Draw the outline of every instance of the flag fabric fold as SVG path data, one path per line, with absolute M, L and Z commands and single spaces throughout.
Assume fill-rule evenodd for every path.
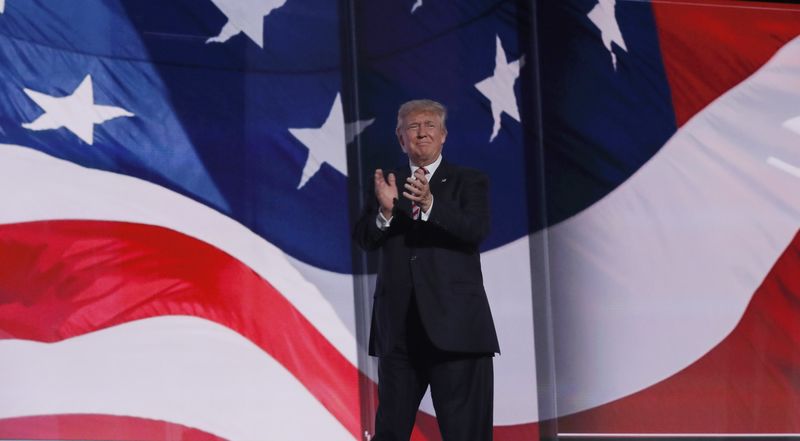
M 796 433 L 800 391 L 792 379 L 797 367 L 797 235 L 800 228 L 800 124 L 800 7 L 785 3 L 710 0 L 647 2 L 604 0 L 331 2 L 322 0 L 0 1 L 0 159 L 0 358 L 7 360 L 0 369 L 0 436 L 23 438 L 144 439 L 364 439 L 377 377 L 363 362 L 354 291 L 354 277 L 369 276 L 369 266 L 354 265 L 349 233 L 357 186 L 377 168 L 393 168 L 407 163 L 394 137 L 397 106 L 411 98 L 432 98 L 449 106 L 446 160 L 482 169 L 490 177 L 491 233 L 481 247 L 485 284 L 504 354 L 495 358 L 495 440 L 536 440 L 543 420 L 569 433 Z M 413 440 L 439 440 L 431 401 L 423 398 Z M 547 365 L 554 368 L 545 393 L 537 387 Z M 534 335 L 542 323 L 552 324 L 548 336 Z M 547 310 L 533 308 L 544 295 L 550 302 Z

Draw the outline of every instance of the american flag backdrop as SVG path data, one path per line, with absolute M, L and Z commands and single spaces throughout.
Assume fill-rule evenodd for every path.
M 495 359 L 495 440 L 537 440 L 543 427 L 566 435 L 653 434 L 657 435 L 800 434 L 800 27 L 800 6 L 785 3 L 724 0 L 407 0 L 385 1 L 271 0 L 0 0 L 0 438 L 159 440 L 366 440 L 374 407 L 375 366 L 364 354 L 371 260 L 351 248 L 350 227 L 373 169 L 405 162 L 393 132 L 399 103 L 422 96 L 444 102 L 450 110 L 445 158 L 483 170 L 491 177 L 492 232 L 481 248 L 485 282 L 503 353 Z M 429 398 L 422 403 L 413 440 L 439 441 Z

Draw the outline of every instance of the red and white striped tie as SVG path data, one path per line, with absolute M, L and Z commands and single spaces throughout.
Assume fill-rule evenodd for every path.
M 412 219 L 416 220 L 420 218 L 420 215 L 421 211 L 420 207 L 416 202 L 412 202 Z M 426 176 L 428 172 L 424 167 L 420 167 L 420 168 Z

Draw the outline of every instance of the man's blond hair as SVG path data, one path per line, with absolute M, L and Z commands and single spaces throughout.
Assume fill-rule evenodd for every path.
M 442 128 L 445 133 L 447 131 L 446 126 L 447 109 L 443 104 L 429 99 L 419 99 L 404 102 L 398 110 L 397 121 L 397 130 L 399 131 L 401 127 L 403 119 L 412 113 L 429 112 L 435 114 L 440 117 Z

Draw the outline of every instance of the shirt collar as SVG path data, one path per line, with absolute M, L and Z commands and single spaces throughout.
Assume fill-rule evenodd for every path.
M 424 167 L 428 172 L 425 176 L 429 176 L 433 175 L 441 163 L 442 159 L 441 153 L 438 158 L 432 163 Z M 411 170 L 411 176 L 413 176 L 416 171 L 419 167 L 410 162 L 409 163 Z

